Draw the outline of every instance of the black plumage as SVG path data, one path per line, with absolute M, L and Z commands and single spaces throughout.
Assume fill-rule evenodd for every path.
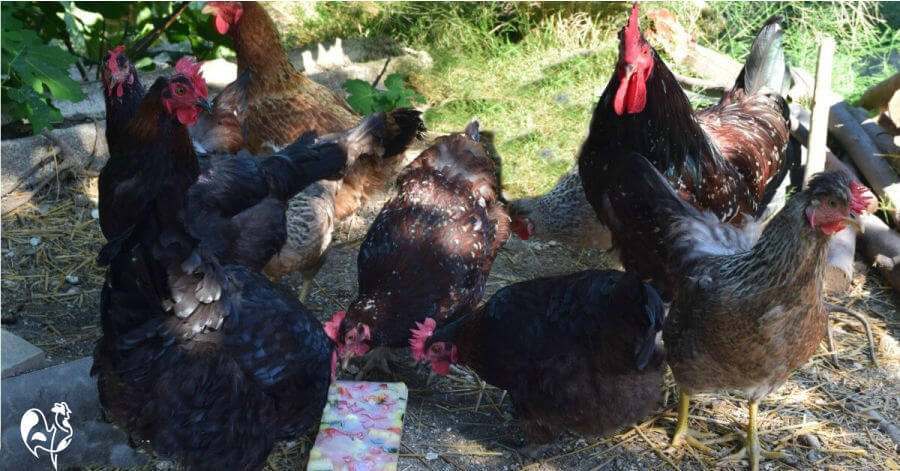
M 633 275 L 611 271 L 588 271 L 562 276 L 536 279 L 507 286 L 499 291 L 477 310 L 443 327 L 437 327 L 429 338 L 426 326 L 421 326 L 411 340 L 414 356 L 430 360 L 435 371 L 447 373 L 440 363 L 457 362 L 471 367 L 487 382 L 508 391 L 527 438 L 535 444 L 553 440 L 563 431 L 605 435 L 641 420 L 655 410 L 661 399 L 664 371 L 662 346 L 658 339 L 663 323 L 665 307 L 653 288 Z
M 101 216 L 113 234 L 101 258 L 110 265 L 101 294 L 102 336 L 95 351 L 93 373 L 98 376 L 99 399 L 111 418 L 135 439 L 161 455 L 180 460 L 187 470 L 260 470 L 276 440 L 297 436 L 319 421 L 334 363 L 333 344 L 318 321 L 292 296 L 255 271 L 267 260 L 271 234 L 259 234 L 259 241 L 242 232 L 236 240 L 227 239 L 245 214 L 256 215 L 249 221 L 262 227 L 285 215 L 258 206 L 281 202 L 313 180 L 338 176 L 347 163 L 346 142 L 304 137 L 281 153 L 259 161 L 235 156 L 200 165 L 183 122 L 196 115 L 196 100 L 204 97 L 193 88 L 197 78 L 177 75 L 155 81 L 127 128 L 134 141 L 131 151 L 111 158 L 101 176 Z

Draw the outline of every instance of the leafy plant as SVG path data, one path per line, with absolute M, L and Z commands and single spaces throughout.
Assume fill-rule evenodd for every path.
M 347 99 L 348 104 L 356 111 L 361 114 L 368 114 L 378 111 L 390 111 L 402 107 L 413 107 L 413 101 L 424 103 L 425 99 L 421 95 L 405 87 L 401 74 L 391 74 L 386 77 L 384 84 L 387 90 L 379 90 L 367 82 L 356 79 L 351 79 L 344 82 L 342 86 L 350 95 Z
M 210 17 L 201 13 L 199 2 L 132 2 L 65 1 L 61 2 L 2 2 L 2 103 L 14 119 L 28 119 L 35 134 L 63 119 L 50 98 L 75 102 L 84 99 L 80 84 L 68 76 L 73 63 L 84 81 L 99 77 L 96 66 L 108 50 L 120 44 L 126 45 L 128 56 L 139 69 L 152 70 L 161 57 L 171 64 L 185 54 L 191 53 L 203 61 L 231 54 L 230 38 L 215 31 Z
M 67 68 L 77 60 L 75 56 L 57 47 L 46 45 L 36 32 L 25 28 L 22 22 L 13 16 L 12 11 L 5 7 L 2 11 L 2 36 L 0 36 L 0 51 L 2 51 L 2 73 L 5 78 L 2 85 L 3 102 L 10 105 L 9 111 L 13 118 L 18 119 L 28 118 L 32 125 L 35 134 L 51 126 L 52 122 L 62 121 L 61 113 L 51 106 L 45 94 L 45 89 L 57 98 L 76 102 L 84 99 L 80 84 L 68 76 Z

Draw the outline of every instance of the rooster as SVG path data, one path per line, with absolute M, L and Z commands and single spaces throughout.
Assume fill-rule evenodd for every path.
M 495 256 L 508 237 L 509 218 L 498 198 L 499 189 L 494 174 L 494 164 L 479 141 L 478 122 L 472 121 L 463 132 L 441 137 L 410 164 L 398 178 L 399 193 L 386 203 L 370 227 L 362 244 L 357 261 L 359 287 L 357 296 L 346 312 L 336 312 L 325 328 L 339 346 L 339 356 L 346 361 L 352 356 L 365 354 L 371 347 L 403 347 L 407 345 L 409 329 L 429 316 L 442 324 L 473 308 L 480 301 Z M 382 349 L 379 355 L 373 355 L 359 375 L 364 375 L 378 360 L 387 369 Z
M 792 372 L 812 355 L 825 335 L 827 318 L 822 292 L 827 250 L 831 236 L 851 225 L 859 227 L 857 216 L 866 209 L 866 189 L 841 172 L 824 172 L 811 179 L 806 189 L 793 195 L 760 234 L 759 225 L 751 221 L 741 229 L 722 222 L 711 212 L 702 213 L 681 199 L 658 170 L 642 154 L 615 154 L 628 162 L 628 169 L 634 177 L 624 186 L 654 227 L 668 228 L 660 236 L 670 256 L 667 261 L 676 277 L 676 293 L 663 332 L 667 359 L 681 392 L 678 423 L 673 439 L 673 446 L 685 441 L 701 447 L 688 429 L 689 396 L 697 393 L 740 390 L 749 397 L 749 419 L 745 446 L 733 459 L 747 454 L 753 470 L 758 469 L 759 456 L 781 456 L 761 450 L 756 430 L 756 419 L 759 402 L 783 383 Z
M 214 15 L 214 24 L 220 34 L 231 34 L 237 57 L 239 74 L 251 73 L 244 89 L 246 103 L 243 114 L 244 146 L 254 155 L 281 148 L 306 132 L 331 133 L 351 127 L 359 118 L 346 101 L 325 87 L 314 82 L 293 67 L 279 38 L 275 24 L 258 2 L 208 2 L 202 11 Z M 334 224 L 356 212 L 372 194 L 383 189 L 403 161 L 402 154 L 410 144 L 421 136 L 425 129 L 417 110 L 399 109 L 389 113 L 385 146 L 381 152 L 369 152 L 350 167 L 340 182 L 314 184 L 292 200 L 288 210 L 288 241 L 278 255 L 271 260 L 264 272 L 271 277 L 279 277 L 293 271 L 301 271 L 304 278 L 301 300 L 306 296 L 313 276 L 324 261 L 325 250 L 329 245 Z
M 470 367 L 489 383 L 507 390 L 529 441 L 536 445 L 552 441 L 565 429 L 587 434 L 605 435 L 640 421 L 654 410 L 661 400 L 664 372 L 663 351 L 658 339 L 665 314 L 665 307 L 654 289 L 634 275 L 615 271 L 587 271 L 569 275 L 531 280 L 508 286 L 499 291 L 477 310 L 439 328 L 431 317 L 418 324 L 409 341 L 415 359 L 428 361 L 435 373 L 447 374 L 451 363 L 461 363 Z
M 202 167 L 198 161 L 186 125 L 195 124 L 208 95 L 198 65 L 188 58 L 175 67 L 184 73 L 159 78 L 148 91 L 126 129 L 133 141 L 130 152 L 112 156 L 101 175 L 101 216 L 114 231 L 100 258 L 108 267 L 100 303 L 103 334 L 94 353 L 93 375 L 97 375 L 101 403 L 118 426 L 162 456 L 179 459 L 188 470 L 260 470 L 276 440 L 298 436 L 319 421 L 336 358 L 333 344 L 318 321 L 294 298 L 251 267 L 262 267 L 273 251 L 271 245 L 280 232 L 272 227 L 284 222 L 284 201 L 313 181 L 337 177 L 347 164 L 354 131 L 330 140 L 307 134 L 277 154 L 258 160 L 237 156 Z M 243 229 L 234 229 L 249 214 Z
M 789 110 L 785 97 L 791 81 L 782 50 L 782 17 L 777 16 L 767 21 L 754 42 L 745 65 L 732 89 L 715 106 L 695 112 L 674 76 L 641 34 L 638 23 L 638 7 L 635 3 L 627 26 L 619 33 L 619 57 L 614 74 L 595 108 L 588 136 L 580 151 L 579 168 L 587 199 L 600 218 L 610 229 L 624 266 L 637 271 L 646 279 L 652 279 L 665 299 L 670 299 L 673 274 L 665 262 L 667 255 L 656 234 L 665 227 L 647 226 L 648 215 L 638 212 L 624 185 L 637 176 L 622 173 L 624 166 L 612 159 L 621 150 L 634 151 L 643 155 L 663 173 L 682 199 L 699 208 L 711 211 L 721 221 L 739 223 L 747 216 L 758 216 L 783 180 L 789 167 L 786 156 L 789 139 Z
M 548 240 L 555 240 L 577 247 L 603 249 L 609 249 L 612 245 L 609 229 L 599 219 L 585 197 L 577 166 L 562 176 L 552 190 L 545 195 L 517 199 L 509 202 L 509 213 L 512 220 L 511 229 L 521 240 L 527 240 L 532 237 Z

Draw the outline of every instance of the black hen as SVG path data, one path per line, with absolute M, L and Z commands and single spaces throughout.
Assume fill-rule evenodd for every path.
M 206 96 L 201 77 L 180 75 L 155 81 L 127 129 L 135 141 L 128 155 L 111 158 L 104 171 L 101 214 L 115 234 L 103 254 L 109 266 L 101 297 L 102 336 L 95 351 L 93 373 L 97 375 L 100 400 L 112 419 L 132 436 L 161 455 L 180 460 L 188 470 L 260 470 L 276 440 L 296 436 L 316 423 L 323 408 L 335 358 L 331 341 L 302 304 L 250 268 L 234 262 L 260 265 L 266 259 L 222 243 L 224 234 L 210 234 L 213 224 L 227 231 L 229 218 L 270 198 L 287 198 L 310 182 L 339 174 L 347 162 L 345 145 L 338 141 L 319 141 L 308 135 L 280 154 L 258 162 L 236 157 L 201 171 L 185 125 L 194 121 Z
M 137 74 L 134 66 L 124 54 L 125 46 L 120 45 L 108 52 L 101 63 L 101 77 L 105 90 L 106 126 L 106 137 L 110 154 L 117 155 L 128 151 L 131 141 L 127 132 L 129 122 L 137 110 L 145 94 L 145 90 Z
M 508 391 L 527 438 L 535 444 L 549 442 L 566 430 L 589 434 L 605 435 L 641 420 L 652 412 L 660 402 L 664 372 L 663 353 L 658 337 L 663 325 L 665 307 L 653 288 L 639 280 L 635 275 L 614 271 L 587 271 L 569 275 L 531 280 L 508 286 L 499 291 L 479 309 L 443 327 L 436 327 L 432 318 L 419 325 L 410 341 L 415 358 L 428 360 L 436 373 L 447 374 L 451 362 L 470 366 L 487 382 Z

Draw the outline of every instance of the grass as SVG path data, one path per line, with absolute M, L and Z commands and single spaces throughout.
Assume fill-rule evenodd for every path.
M 345 2 L 325 2 L 297 8 L 298 23 L 285 29 L 289 44 L 299 45 L 339 37 L 389 37 L 406 46 L 427 51 L 435 60 L 431 70 L 406 70 L 410 84 L 430 102 L 424 118 L 430 129 L 440 133 L 461 130 L 467 121 L 477 117 L 485 128 L 494 132 L 497 149 L 504 161 L 504 191 L 509 198 L 546 192 L 571 165 L 586 132 L 592 109 L 610 76 L 617 54 L 616 33 L 625 23 L 630 3 L 456 2 Z M 866 88 L 895 72 L 888 60 L 900 40 L 896 23 L 898 6 L 885 3 L 722 2 L 708 4 L 704 10 L 696 3 L 649 3 L 642 6 L 643 13 L 662 6 L 673 10 L 701 43 L 743 60 L 759 27 L 771 14 L 780 13 L 787 17 L 786 50 L 791 64 L 814 72 L 819 34 L 833 35 L 838 43 L 833 82 L 835 91 L 851 99 L 858 98 Z

